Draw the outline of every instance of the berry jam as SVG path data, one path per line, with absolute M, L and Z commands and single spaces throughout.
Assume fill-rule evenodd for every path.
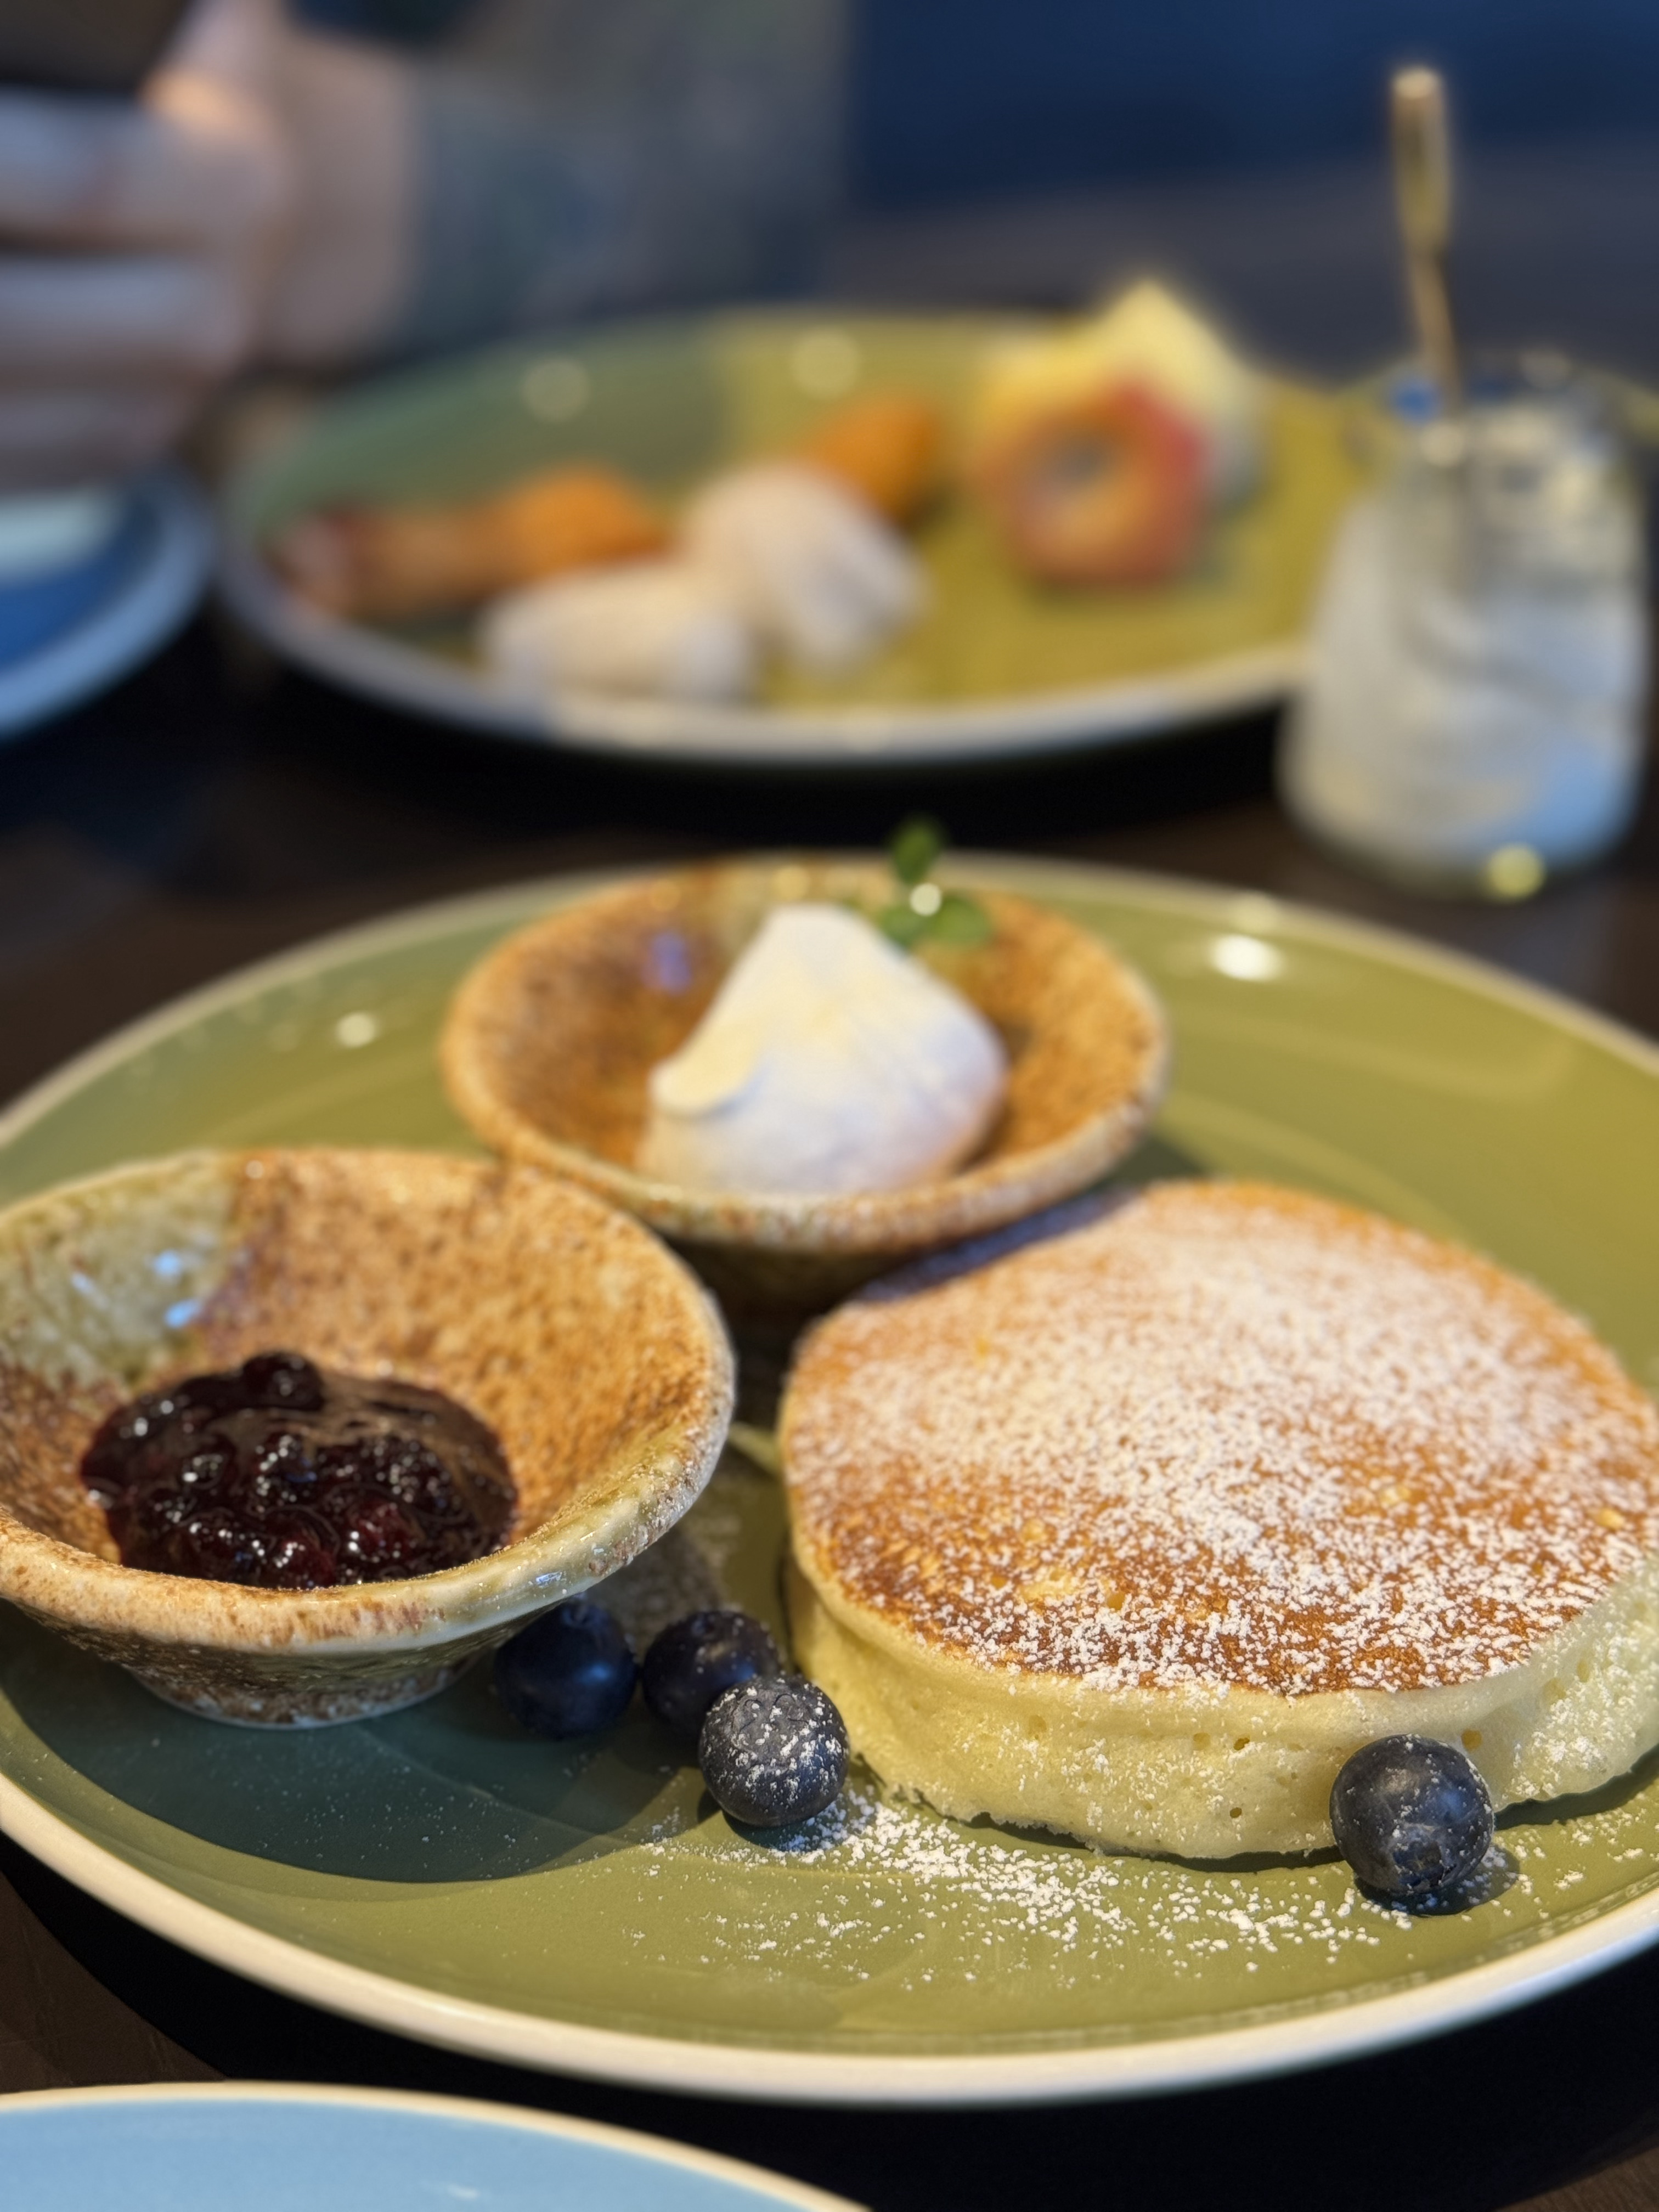
M 293 1352 L 274 1351 L 252 1357 L 238 1370 L 187 1377 L 122 1406 L 101 1424 L 82 1462 L 82 1482 L 105 1513 L 125 1566 L 282 1589 L 384 1581 L 428 1573 L 478 1558 L 503 1541 L 515 1504 L 515 1488 L 497 1440 L 484 1423 L 440 1392 L 396 1380 L 370 1380 L 322 1369 Z

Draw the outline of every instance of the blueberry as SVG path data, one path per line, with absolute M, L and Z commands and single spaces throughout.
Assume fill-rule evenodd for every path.
M 1352 1755 L 1338 1774 L 1330 1798 L 1330 1820 L 1338 1848 L 1363 1885 L 1389 1898 L 1407 1903 L 1450 1889 L 1480 1864 L 1492 1843 L 1493 1812 L 1484 1781 L 1467 1755 L 1456 1747 L 1408 1734 L 1374 1741 Z
M 735 1608 L 720 1608 L 697 1612 L 663 1629 L 648 1649 L 641 1668 L 641 1685 L 646 1704 L 659 1718 L 679 1734 L 696 1739 L 710 1705 L 726 1691 L 755 1677 L 782 1674 L 784 1664 L 774 1639 L 761 1621 Z
M 770 1827 L 802 1820 L 832 1803 L 847 1779 L 849 1741 L 839 1711 L 821 1689 L 799 1674 L 753 1678 L 724 1692 L 709 1708 L 698 1736 L 698 1756 L 706 1785 L 730 1817 L 751 1826 Z
M 540 1616 L 496 1651 L 494 1678 L 501 1701 L 514 1718 L 535 1733 L 556 1740 L 585 1736 L 610 1729 L 621 1719 L 631 1699 L 636 1669 L 632 1652 L 617 1618 L 600 1603 L 578 1597 Z

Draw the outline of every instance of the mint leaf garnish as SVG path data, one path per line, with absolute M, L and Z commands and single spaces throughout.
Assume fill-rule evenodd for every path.
M 927 880 L 947 841 L 944 829 L 937 820 L 926 815 L 908 817 L 893 833 L 887 842 L 890 861 L 900 884 L 909 889 Z
M 948 892 L 936 913 L 923 923 L 924 931 L 936 942 L 964 947 L 980 945 L 988 940 L 994 933 L 989 916 L 977 902 L 957 892 Z
M 881 908 L 873 917 L 876 927 L 893 942 L 906 951 L 913 948 L 930 927 L 929 918 L 918 914 L 906 903 L 896 903 Z
M 908 951 L 926 942 L 966 948 L 986 942 L 994 933 L 990 919 L 977 902 L 960 893 L 946 890 L 934 880 L 933 871 L 949 840 L 942 825 L 933 817 L 916 815 L 902 823 L 887 842 L 890 863 L 903 896 L 880 908 L 872 917 L 876 926 L 889 939 Z

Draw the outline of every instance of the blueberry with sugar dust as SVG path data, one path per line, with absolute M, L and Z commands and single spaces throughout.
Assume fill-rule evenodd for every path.
M 729 1817 L 750 1826 L 779 1827 L 808 1819 L 832 1804 L 846 1782 L 850 1748 L 840 1711 L 821 1688 L 799 1674 L 755 1678 L 724 1692 L 710 1708 L 699 1734 L 697 1758 L 708 1790 Z
M 1494 1823 L 1491 1802 L 1483 1778 L 1461 1747 L 1403 1733 L 1372 1741 L 1351 1756 L 1338 1774 L 1330 1799 L 1330 1820 L 1337 1846 L 1363 1886 L 1397 1903 L 1415 1904 L 1454 1890 L 1479 1867 L 1492 1843 Z

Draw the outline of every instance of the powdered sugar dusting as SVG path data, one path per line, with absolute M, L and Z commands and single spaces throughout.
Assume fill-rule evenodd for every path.
M 1104 1689 L 1206 1685 L 1280 1692 L 1437 1687 L 1508 1668 L 1600 1598 L 1659 1541 L 1659 1414 L 1589 1333 L 1534 1290 L 1451 1248 L 1346 1206 L 1259 1186 L 1194 1182 L 1160 1186 L 1092 1224 L 906 1291 L 859 1299 L 818 1328 L 804 1348 L 791 1389 L 784 1435 L 799 1548 L 809 1571 L 925 1640 L 994 1665 L 1080 1677 Z
M 1452 1947 L 1461 1952 L 1585 1909 L 1583 1863 L 1569 1840 L 1578 1823 L 1505 1824 L 1480 1869 L 1440 1913 L 1393 1907 L 1361 1893 L 1335 1856 L 1267 1867 L 1109 1856 L 981 1824 L 964 1827 L 859 1779 L 827 1813 L 776 1838 L 769 1852 L 710 1823 L 690 1835 L 673 1822 L 641 1850 L 641 1901 L 666 1877 L 663 1905 L 676 1948 L 695 1932 L 710 1966 L 729 1962 L 781 1974 L 878 1982 L 889 1991 L 943 1984 L 963 2018 L 973 2011 L 972 1984 L 983 1978 L 988 2001 L 1006 2004 L 1012 1977 L 1038 1970 L 1047 2025 L 1080 2002 L 1091 2015 L 1112 2016 L 1112 1990 L 1154 1979 L 1203 1989 L 1218 2004 L 1292 2001 L 1350 1986 L 1342 1961 L 1376 1954 L 1362 1970 L 1368 1984 L 1419 1969 Z M 1656 1866 L 1648 1799 L 1637 1791 L 1598 1810 L 1596 1893 L 1651 1884 Z M 700 1891 L 672 1880 L 702 1863 L 710 1850 L 729 1877 L 787 1854 L 789 1888 L 726 1881 L 699 1910 Z M 635 1932 L 643 1949 L 654 1933 L 647 1917 Z

